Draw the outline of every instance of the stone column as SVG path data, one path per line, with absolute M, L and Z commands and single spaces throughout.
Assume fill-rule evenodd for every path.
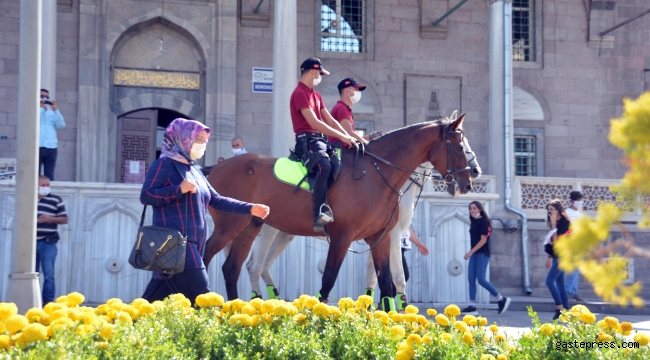
M 42 36 L 41 57 L 43 60 L 41 63 L 41 87 L 49 90 L 50 98 L 56 100 L 56 75 L 57 43 L 57 1 L 43 1 L 42 6 Z
M 504 211 L 504 201 L 505 189 L 504 178 L 506 169 L 504 163 L 505 156 L 504 135 L 504 108 L 505 104 L 504 91 L 504 29 L 503 25 L 504 5 L 504 0 L 489 0 L 490 18 L 489 27 L 489 112 L 488 116 L 489 120 L 488 131 L 488 174 L 496 175 L 495 191 L 501 196 L 495 202 L 496 208 L 496 212 Z
M 286 157 L 289 153 L 289 148 L 294 146 L 295 142 L 289 107 L 289 102 L 291 95 L 297 84 L 298 79 L 297 50 L 297 11 L 296 0 L 276 0 L 274 19 L 273 82 L 272 123 L 271 155 L 277 157 Z
M 41 0 L 20 0 L 20 43 L 19 92 L 18 96 L 19 119 L 17 133 L 18 148 L 17 153 L 16 196 L 15 217 L 13 235 L 12 262 L 7 291 L 7 301 L 16 303 L 19 313 L 24 314 L 29 308 L 42 306 L 38 277 L 38 273 L 34 272 L 35 266 L 37 199 L 38 177 L 39 111 L 41 64 Z

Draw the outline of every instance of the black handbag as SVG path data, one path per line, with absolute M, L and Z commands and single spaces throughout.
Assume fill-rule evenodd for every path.
M 179 274 L 184 271 L 185 264 L 187 237 L 177 230 L 159 226 L 143 226 L 146 212 L 147 205 L 145 205 L 141 216 L 141 220 L 136 241 L 129 257 L 129 262 L 135 269 L 147 270 L 169 275 Z M 184 180 L 185 178 L 174 162 L 174 165 Z M 186 216 L 187 214 L 187 202 L 186 204 Z

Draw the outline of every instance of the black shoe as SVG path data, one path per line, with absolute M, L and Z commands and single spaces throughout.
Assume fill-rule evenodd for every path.
M 501 297 L 503 298 L 499 301 L 498 302 L 498 314 L 502 314 L 502 313 L 506 312 L 511 302 L 511 298 Z
M 561 314 L 561 310 L 557 310 L 556 308 L 555 314 L 552 319 L 553 320 L 558 320 Z
M 478 314 L 477 310 L 475 306 L 469 305 L 469 306 L 461 310 L 461 311 L 463 314 L 474 315 L 478 315 Z
M 321 212 L 314 220 L 313 231 L 316 232 L 323 232 L 324 230 L 324 226 L 329 223 L 333 221 L 333 216 L 331 212 L 326 210 L 325 212 Z
M 576 294 L 573 297 L 572 295 L 572 299 L 576 301 L 577 302 L 586 302 L 585 300 L 580 297 Z

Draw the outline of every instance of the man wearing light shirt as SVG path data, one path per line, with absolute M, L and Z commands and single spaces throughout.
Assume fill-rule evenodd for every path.
M 41 166 L 43 166 L 43 175 L 47 176 L 50 180 L 54 181 L 54 171 L 56 163 L 58 149 L 58 144 L 57 131 L 65 127 L 64 119 L 59 110 L 55 100 L 50 100 L 49 95 L 49 91 L 45 89 L 41 89 L 40 100 L 40 127 L 39 150 L 39 174 Z
M 582 207 L 582 196 L 581 192 L 577 191 L 571 191 L 569 195 L 571 202 L 571 206 L 566 209 L 566 212 L 569 217 L 570 222 L 573 223 L 577 219 L 583 215 L 580 211 Z M 578 296 L 578 292 L 579 270 L 576 269 L 573 273 L 566 275 L 565 288 L 569 297 L 578 302 L 583 302 L 584 300 Z
M 234 137 L 236 138 L 233 138 L 231 143 L 232 145 L 232 150 L 235 156 L 242 155 L 247 153 L 243 140 L 239 137 Z

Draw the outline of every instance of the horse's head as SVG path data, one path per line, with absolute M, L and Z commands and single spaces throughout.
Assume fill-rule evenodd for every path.
M 468 164 L 470 168 L 470 173 L 472 178 L 477 178 L 482 175 L 482 171 L 476 157 L 476 155 L 471 148 L 467 137 L 463 135 L 463 145 L 465 149 L 465 156 L 467 160 Z M 453 121 L 458 120 L 458 110 L 455 110 L 449 118 L 449 120 Z
M 462 129 L 462 124 L 464 120 L 464 114 L 452 122 L 442 127 L 442 137 L 441 142 L 432 149 L 433 153 L 430 154 L 429 161 L 440 173 L 444 178 L 444 180 L 448 185 L 455 181 L 458 185 L 459 191 L 463 194 L 469 192 L 472 188 L 471 173 L 466 153 L 464 136 Z M 450 186 L 447 188 L 450 194 L 455 195 L 456 191 Z

